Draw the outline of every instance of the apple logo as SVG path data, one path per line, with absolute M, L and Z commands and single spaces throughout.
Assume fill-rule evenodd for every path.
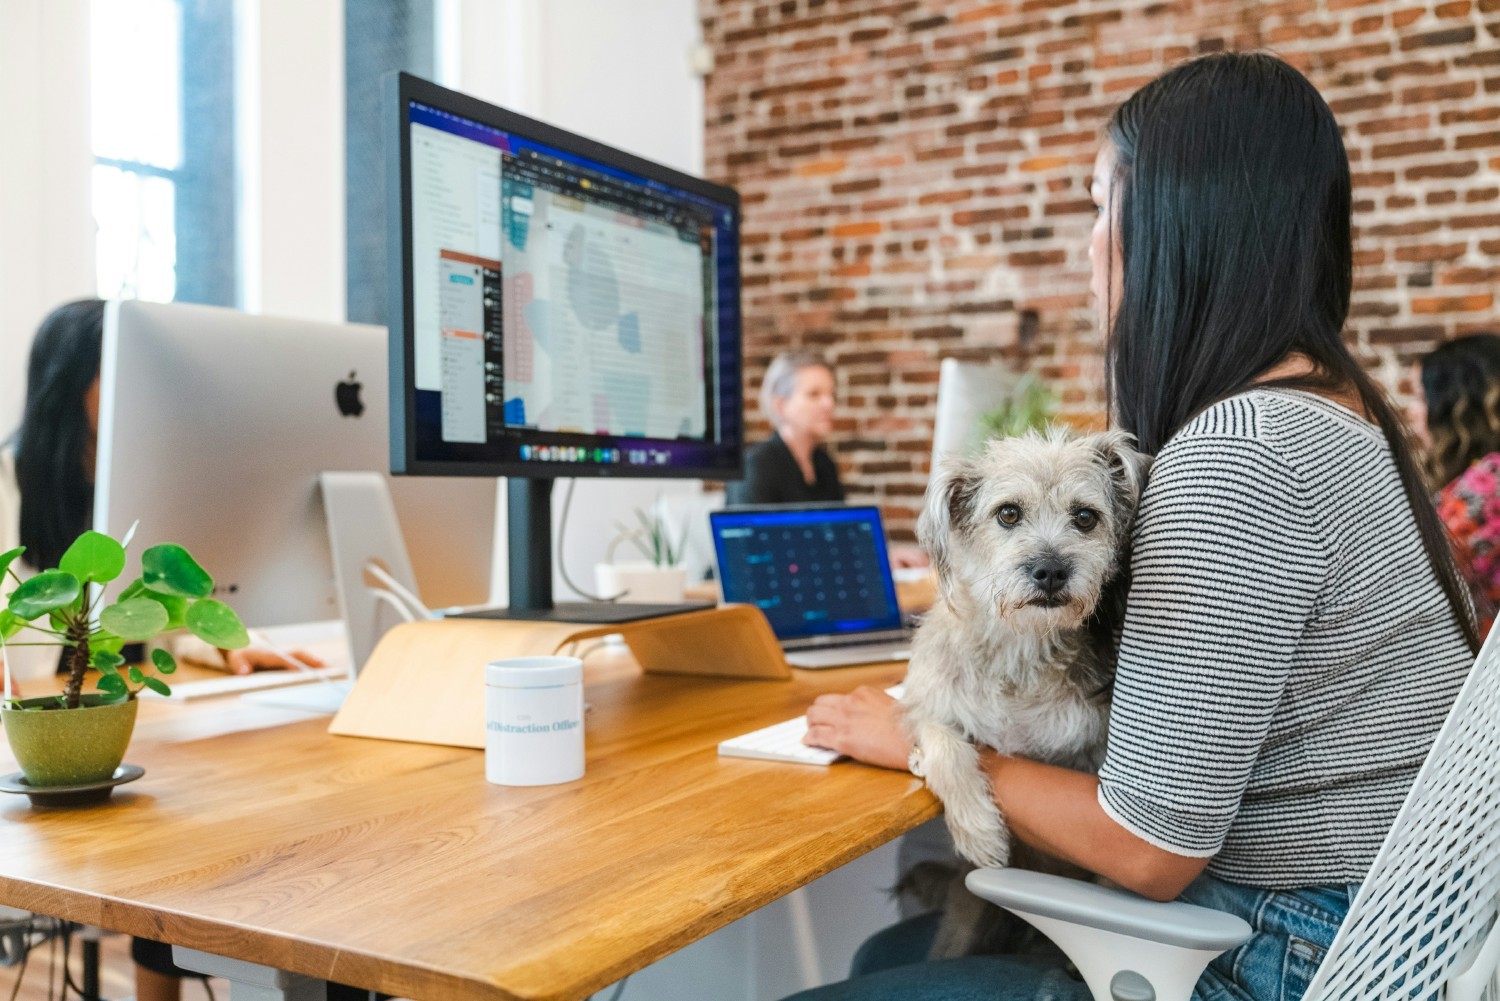
M 348 417 L 359 417 L 363 412 L 365 408 L 360 398 L 362 383 L 356 380 L 356 373 L 352 370 L 348 380 L 337 384 L 335 391 L 336 402 L 341 415 Z

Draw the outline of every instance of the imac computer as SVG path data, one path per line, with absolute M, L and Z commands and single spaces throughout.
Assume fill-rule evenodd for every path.
M 215 578 L 216 592 L 253 628 L 340 619 L 319 475 L 327 470 L 384 470 L 387 459 L 386 332 L 378 327 L 268 318 L 215 307 L 123 301 L 107 306 L 103 338 L 94 527 L 118 538 L 139 520 L 131 551 L 133 561 L 149 546 L 170 540 L 186 547 Z M 403 478 L 390 484 L 419 592 L 429 607 L 483 604 L 489 597 L 497 486 L 493 479 Z
M 555 477 L 737 478 L 742 475 L 742 407 L 738 195 L 731 190 L 404 74 L 391 76 L 388 90 L 391 296 L 391 471 L 418 475 L 507 477 L 510 605 L 505 617 L 610 623 L 683 609 L 679 606 L 553 604 L 550 494 Z

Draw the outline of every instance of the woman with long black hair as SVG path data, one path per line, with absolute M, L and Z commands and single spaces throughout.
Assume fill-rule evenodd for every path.
M 88 299 L 67 303 L 50 312 L 36 332 L 28 364 L 27 389 L 21 424 L 9 439 L 0 444 L 0 553 L 23 545 L 27 547 L 17 571 L 25 573 L 56 566 L 66 548 L 92 521 L 101 344 L 104 301 Z M 58 650 L 46 647 L 12 647 L 7 652 L 13 676 L 25 678 L 51 673 L 58 666 Z
M 986 751 L 980 757 L 1012 833 L 1034 847 L 1157 900 L 1181 899 L 1239 914 L 1256 930 L 1250 941 L 1211 963 L 1194 996 L 1204 1000 L 1295 1001 L 1304 994 L 1450 706 L 1479 644 L 1466 593 L 1399 418 L 1341 339 L 1352 285 L 1350 172 L 1339 129 L 1325 101 L 1298 71 L 1268 54 L 1224 54 L 1180 65 L 1139 90 L 1112 116 L 1091 184 L 1099 215 L 1092 237 L 1093 290 L 1105 330 L 1112 416 L 1155 459 L 1140 507 L 1119 649 L 1107 757 L 1098 777 Z M 798 998 L 1087 999 L 1088 990 L 1055 967 L 996 956 L 890 968 Z M 894 703 L 877 691 L 821 698 L 809 711 L 809 741 L 901 769 L 911 749 Z

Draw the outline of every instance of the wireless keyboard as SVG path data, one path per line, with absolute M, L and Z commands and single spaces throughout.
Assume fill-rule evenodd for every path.
M 827 749 L 808 746 L 801 742 L 809 727 L 806 715 L 769 726 L 719 743 L 718 752 L 721 757 L 735 757 L 825 766 L 844 757 L 840 753 Z M 887 693 L 899 700 L 905 688 L 899 684 L 886 689 Z
M 259 671 L 244 675 L 227 674 L 221 677 L 214 677 L 174 683 L 168 680 L 174 700 L 191 700 L 252 692 L 273 688 L 304 684 L 322 679 L 337 680 L 347 677 L 347 668 L 341 666 L 304 671 L 295 669 Z M 141 691 L 141 697 L 164 698 L 148 690 Z

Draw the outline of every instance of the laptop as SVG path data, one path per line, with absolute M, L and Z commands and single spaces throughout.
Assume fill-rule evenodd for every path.
M 718 575 L 725 602 L 754 604 L 764 612 L 791 665 L 804 668 L 823 668 L 908 659 L 912 631 L 906 627 L 898 602 L 879 511 L 875 506 L 822 505 L 799 507 L 737 507 L 709 514 Z

